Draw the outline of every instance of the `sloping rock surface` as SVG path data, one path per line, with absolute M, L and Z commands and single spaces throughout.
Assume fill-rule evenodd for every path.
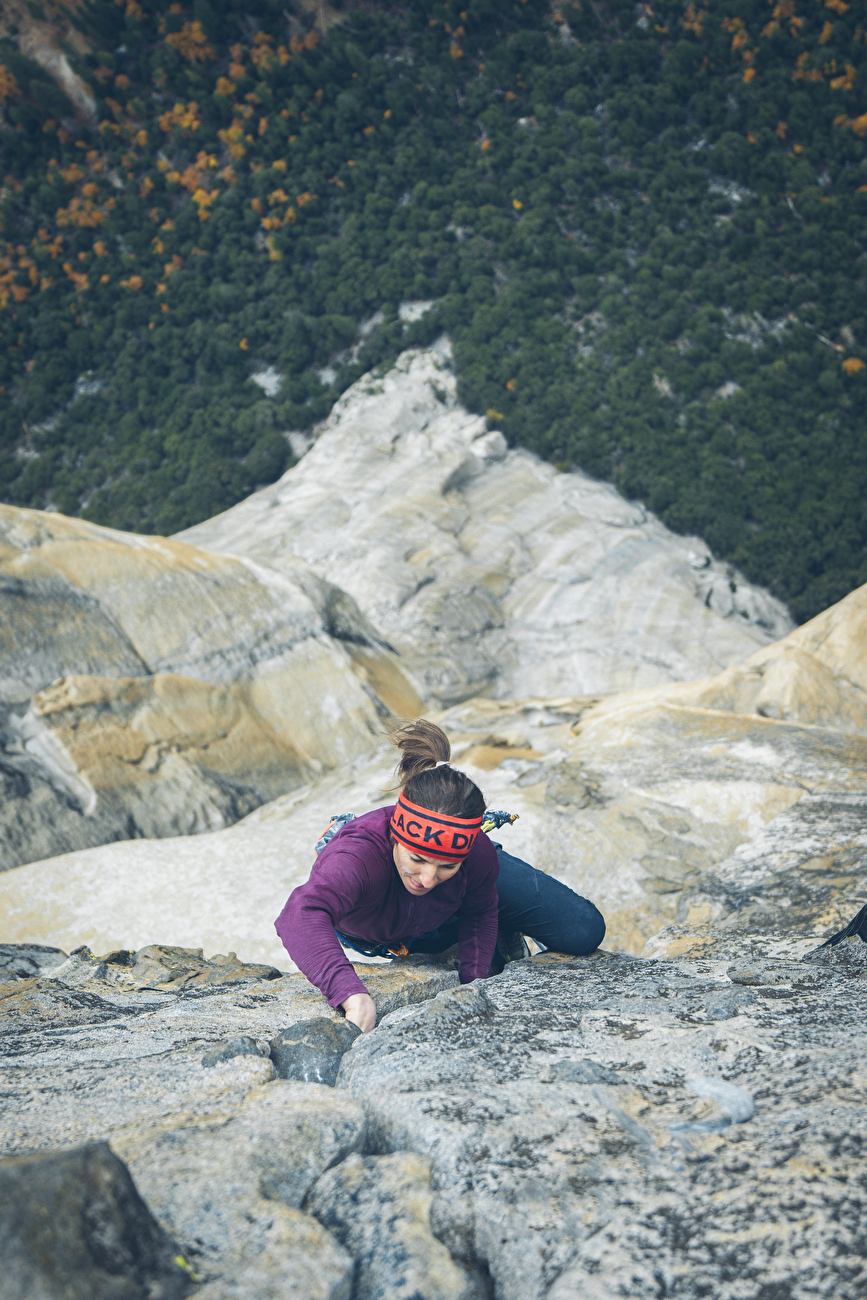
M 315 774 L 368 750 L 384 719 L 418 709 L 418 702 L 395 659 L 349 598 L 300 564 L 279 574 L 252 562 L 208 555 L 182 543 L 121 533 L 60 516 L 0 507 L 0 870 L 61 851 L 121 839 L 194 833 L 223 827 Z
M 124 966 L 78 954 L 69 959 L 66 979 L 18 980 L 22 1009 L 0 1006 L 3 1035 L 0 1181 L 14 1175 L 19 1159 L 42 1151 L 106 1138 L 205 1300 L 302 1295 L 308 1300 L 560 1300 L 666 1295 L 674 1300 L 838 1297 L 856 1300 L 866 1285 L 867 1153 L 861 1121 L 867 1090 L 860 1043 L 867 961 L 802 960 L 803 933 L 740 930 L 719 935 L 714 954 L 645 960 L 602 953 L 582 961 L 549 954 L 511 963 L 501 976 L 461 987 L 446 963 L 399 962 L 368 974 L 381 1022 L 344 1052 L 335 1088 L 276 1079 L 271 1061 L 253 1051 L 207 1067 L 202 1059 L 222 1034 L 253 1041 L 331 1013 L 299 976 L 159 990 L 141 981 L 154 955 Z M 55 1004 L 26 1012 L 28 987 L 36 981 L 54 990 Z M 196 955 L 153 946 L 165 970 L 188 966 Z M 77 1019 L 67 1019 L 67 1003 L 79 998 Z
M 726 684 L 733 670 L 714 679 L 600 697 L 468 701 L 436 716 L 451 737 L 455 764 L 477 780 L 490 807 L 520 814 L 518 822 L 494 835 L 506 848 L 593 900 L 607 917 L 607 946 L 636 954 L 666 925 L 721 923 L 750 903 L 749 924 L 774 923 L 782 907 L 814 937 L 839 929 L 867 900 L 863 870 L 867 817 L 867 733 L 853 730 L 857 719 L 844 700 L 819 724 L 806 678 L 800 695 L 773 696 L 766 678 L 765 713 L 734 711 Z M 289 962 L 270 926 L 293 888 L 307 879 L 320 830 L 340 811 L 360 812 L 392 801 L 394 750 L 381 746 L 258 810 L 232 828 L 194 838 L 130 843 L 83 851 L 21 868 L 0 878 L 0 903 L 7 939 L 71 947 L 84 940 L 97 949 L 141 946 L 156 932 L 178 945 L 246 951 L 251 958 L 284 968 Z M 857 690 L 864 590 L 819 618 L 833 623 L 840 648 L 831 659 L 829 636 L 824 639 L 827 671 Z M 762 653 L 786 657 L 791 641 Z M 816 637 L 812 623 L 792 637 Z
M 341 397 L 314 446 L 277 484 L 178 536 L 208 551 L 249 556 L 290 574 L 299 560 L 347 592 L 408 663 L 422 699 L 445 706 L 483 691 L 501 698 L 614 691 L 701 676 L 729 666 L 792 628 L 784 606 L 713 560 L 702 541 L 674 536 L 640 505 L 625 501 L 613 488 L 576 473 L 560 474 L 530 453 L 508 449 L 503 436 L 459 406 L 447 341 L 428 351 L 406 351 L 388 373 L 366 375 Z
M 127 1179 L 127 1192 L 140 1203 L 116 1157 L 121 1157 L 160 1226 L 147 1216 L 160 1240 L 172 1236 L 187 1273 L 177 1274 L 175 1289 L 137 1289 L 132 1275 L 127 1290 L 104 1291 L 79 1257 L 86 1246 L 42 1224 L 49 1257 L 35 1263 L 30 1221 L 0 1205 L 0 1237 L 7 1231 L 10 1261 L 19 1253 L 32 1272 L 51 1269 L 55 1255 L 80 1270 L 81 1294 L 123 1300 L 173 1300 L 188 1276 L 199 1283 L 205 1300 L 282 1300 L 288 1293 L 309 1300 L 350 1300 L 355 1263 L 328 1230 L 299 1207 L 321 1174 L 362 1147 L 366 1128 L 365 1111 L 346 1094 L 320 1084 L 277 1079 L 269 1042 L 287 1030 L 328 1021 L 336 1029 L 334 1072 L 347 1045 L 339 1040 L 347 1025 L 304 980 L 228 956 L 204 959 L 201 951 L 150 945 L 139 953 L 115 952 L 100 958 L 80 949 L 42 978 L 26 977 L 33 950 L 21 949 L 19 965 L 26 973 L 0 984 L 0 1089 L 4 1098 L 0 1133 L 0 1184 L 6 1187 L 20 1177 L 20 1160 L 45 1149 L 74 1148 L 64 1159 L 90 1168 L 93 1141 L 110 1140 L 112 1177 Z M 371 968 L 365 977 L 382 1016 L 457 984 L 452 962 L 408 958 L 398 968 Z M 13 1290 L 0 1278 L 2 1300 L 60 1300 L 63 1280 L 51 1277 L 43 1289 Z M 249 1044 L 245 1051 L 208 1064 L 227 1040 Z M 459 1273 L 427 1227 L 428 1248 Z M 89 1195 L 86 1177 L 77 1179 L 76 1205 Z

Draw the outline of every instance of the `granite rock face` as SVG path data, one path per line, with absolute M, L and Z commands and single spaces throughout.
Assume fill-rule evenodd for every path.
M 212 556 L 178 542 L 126 534 L 58 516 L 0 505 L 0 870 L 65 850 L 122 839 L 196 833 L 228 825 L 268 800 L 369 749 L 385 718 L 417 709 L 418 703 L 395 658 L 349 597 L 300 564 L 277 573 L 251 561 Z
M 494 834 L 506 849 L 592 899 L 607 918 L 607 947 L 637 954 L 668 925 L 731 924 L 752 898 L 746 924 L 759 929 L 786 909 L 816 937 L 839 929 L 865 903 L 863 865 L 867 803 L 867 736 L 842 694 L 859 692 L 867 589 L 860 590 L 764 654 L 769 662 L 808 652 L 841 687 L 837 705 L 819 721 L 806 676 L 797 695 L 773 696 L 765 674 L 764 715 L 730 692 L 732 676 L 758 674 L 751 664 L 698 682 L 673 684 L 604 697 L 565 696 L 517 701 L 474 699 L 435 716 L 451 737 L 454 763 L 480 784 L 489 807 L 520 814 L 517 823 Z M 246 952 L 252 960 L 285 968 L 289 960 L 270 928 L 292 889 L 307 879 L 313 860 L 312 846 L 334 814 L 392 803 L 394 750 L 383 744 L 256 811 L 230 829 L 190 838 L 105 846 L 35 863 L 0 877 L 0 904 L 7 939 L 72 947 L 84 940 L 97 950 L 144 945 L 155 932 L 177 945 Z
M 21 974 L 6 979 L 0 999 L 0 1084 L 4 1099 L 0 1129 L 0 1181 L 30 1178 L 29 1165 L 19 1174 L 18 1163 L 48 1149 L 75 1148 L 61 1159 L 73 1163 L 80 1201 L 89 1195 L 81 1153 L 108 1139 L 113 1155 L 99 1147 L 138 1206 L 142 1195 L 156 1220 L 152 1230 L 174 1238 L 186 1271 L 169 1271 L 176 1282 L 197 1281 L 206 1300 L 283 1300 L 288 1293 L 309 1300 L 351 1300 L 355 1262 L 332 1234 L 300 1206 L 321 1175 L 362 1147 L 366 1130 L 365 1111 L 345 1093 L 323 1085 L 277 1080 L 271 1060 L 259 1050 L 231 1056 L 203 1069 L 202 1056 L 241 1036 L 260 1049 L 285 1030 L 330 1020 L 339 1035 L 348 1026 L 299 975 L 268 978 L 247 961 L 203 961 L 200 952 L 150 945 L 150 953 L 94 956 L 79 951 L 41 979 L 27 977 L 30 950 L 21 949 Z M 372 967 L 366 979 L 383 1016 L 455 984 L 453 964 L 408 958 L 398 968 Z M 138 1289 L 99 1291 L 79 1250 L 60 1243 L 62 1256 L 81 1276 L 81 1293 L 111 1300 L 172 1300 L 179 1290 Z M 2 1300 L 59 1300 L 67 1294 L 50 1278 L 44 1290 L 9 1290 L 0 1276 Z M 30 1220 L 8 1218 L 5 1196 L 0 1211 L 0 1240 L 8 1220 L 10 1241 L 27 1244 Z M 429 1249 L 448 1255 L 431 1237 Z
M 180 1300 L 189 1290 L 189 1277 L 176 1260 L 177 1248 L 148 1210 L 124 1166 L 103 1141 L 65 1152 L 48 1152 L 0 1161 L 0 1257 L 2 1264 L 0 1292 L 5 1300 L 125 1300 Z
M 307 1208 L 351 1252 L 356 1262 L 355 1300 L 378 1300 L 386 1295 L 394 1300 L 472 1300 L 478 1293 L 467 1270 L 453 1260 L 445 1246 L 432 1234 L 430 1216 L 433 1194 L 430 1187 L 431 1162 L 417 1154 L 402 1152 L 391 1155 L 363 1157 L 355 1154 L 319 1178 L 307 1202 Z
M 812 940 L 797 920 L 790 929 L 717 928 L 716 946 L 664 958 L 538 956 L 510 963 L 502 975 L 461 988 L 447 963 L 406 959 L 366 973 L 381 1016 L 374 1032 L 358 1036 L 343 1056 L 336 1087 L 277 1079 L 270 1059 L 245 1054 L 202 1069 L 201 1049 L 231 1034 L 258 1043 L 322 1017 L 341 1023 L 299 976 L 175 988 L 172 993 L 111 979 L 111 962 L 95 959 L 81 982 L 16 980 L 24 1003 L 33 982 L 47 986 L 40 1007 L 1 1009 L 0 1180 L 45 1149 L 76 1147 L 64 1160 L 80 1160 L 81 1144 L 106 1139 L 174 1251 L 204 1300 L 275 1300 L 293 1293 L 311 1300 L 602 1300 L 649 1295 L 675 1300 L 860 1297 L 867 1282 L 867 1151 L 862 1120 L 867 1090 L 861 1043 L 867 964 L 832 948 L 801 956 Z
M 277 484 L 178 536 L 211 552 L 248 556 L 289 574 L 300 560 L 351 596 L 377 629 L 398 649 L 424 701 L 446 706 L 483 691 L 500 698 L 608 692 L 703 676 L 729 666 L 792 628 L 784 606 L 714 561 L 702 541 L 675 536 L 641 506 L 625 501 L 613 488 L 576 473 L 562 474 L 530 453 L 508 449 L 504 437 L 459 406 L 447 341 L 428 351 L 406 351 L 387 374 L 365 376 L 341 397 L 314 446 Z

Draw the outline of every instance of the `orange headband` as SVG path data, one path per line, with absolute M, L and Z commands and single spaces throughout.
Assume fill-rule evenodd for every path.
M 391 831 L 395 838 L 408 848 L 432 857 L 461 860 L 468 854 L 479 833 L 483 816 L 467 819 L 454 817 L 447 814 L 431 812 L 412 803 L 401 793 L 390 820 Z

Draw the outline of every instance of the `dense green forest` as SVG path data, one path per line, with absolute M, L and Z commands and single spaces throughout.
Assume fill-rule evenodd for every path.
M 32 19 L 71 23 L 81 39 L 66 46 L 70 64 L 93 91 L 95 116 L 78 115 L 53 81 L 20 51 L 13 26 L 0 43 L 3 173 L 0 275 L 0 499 L 145 532 L 171 533 L 224 509 L 291 464 L 286 431 L 310 428 L 362 372 L 447 329 L 452 337 L 462 399 L 519 443 L 565 468 L 577 466 L 647 503 L 675 531 L 694 532 L 806 619 L 867 579 L 867 297 L 865 293 L 867 82 L 863 4 L 829 0 L 711 0 L 705 5 L 624 0 L 455 0 L 451 3 L 309 5 L 310 16 L 281 0 L 90 0 L 66 7 L 27 2 Z M 398 318 L 398 303 L 425 298 L 436 306 L 409 327 Z M 249 377 L 273 366 L 283 380 L 270 398 Z M 382 321 L 356 349 L 359 324 L 381 310 Z

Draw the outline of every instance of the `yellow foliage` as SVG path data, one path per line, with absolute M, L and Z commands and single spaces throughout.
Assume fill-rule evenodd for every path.
M 248 350 L 249 348 L 248 340 L 245 338 L 240 341 L 239 347 L 243 350 Z
M 162 130 L 168 134 L 177 129 L 187 133 L 195 131 L 201 126 L 198 105 L 195 101 L 191 101 L 188 105 L 179 102 L 174 105 L 173 109 L 161 115 L 159 121 Z
M 141 198 L 146 198 L 148 194 L 154 189 L 154 183 L 149 176 L 145 176 L 140 184 L 139 194 Z
M 519 200 L 513 197 L 512 204 L 513 208 L 517 211 L 520 211 L 523 207 L 523 203 Z
M 297 202 L 299 207 L 302 207 L 306 204 L 316 199 L 318 196 L 310 192 L 306 192 L 297 196 Z
M 823 45 L 828 43 L 834 31 L 834 24 L 829 21 L 826 21 L 819 37 L 819 43 Z
M 454 60 L 463 57 L 464 53 L 460 46 L 459 47 L 455 41 L 449 46 L 449 54 Z
M 854 132 L 860 137 L 867 135 L 867 114 L 863 115 L 850 121 L 849 124 Z
M 375 126 L 370 125 L 363 129 L 363 134 L 369 137 L 375 130 Z
M 92 181 L 85 184 L 82 188 L 82 193 L 84 197 L 91 198 L 95 197 L 98 192 L 98 186 Z
M 280 171 L 286 171 L 287 165 L 285 161 L 281 159 L 276 159 L 271 165 L 273 169 Z
M 66 262 L 62 264 L 64 271 L 75 286 L 77 292 L 86 291 L 89 286 L 88 277 L 82 273 L 76 272 L 70 262 Z
M 285 203 L 288 201 L 288 197 L 281 187 L 269 194 L 268 203 L 269 201 L 269 206 L 274 206 L 279 203 Z
M 852 90 L 857 72 L 856 68 L 850 64 L 846 64 L 845 73 L 832 79 L 830 83 L 831 88 L 836 89 L 843 89 L 847 91 Z
M 166 43 L 176 50 L 185 60 L 193 62 L 216 58 L 216 54 L 209 43 L 199 20 L 185 23 L 179 32 L 171 33 L 166 36 Z
M 125 74 L 119 74 L 114 78 L 114 83 L 117 88 L 122 91 L 128 90 L 132 84 L 130 78 Z
M 93 246 L 94 254 L 99 257 L 106 256 L 108 251 L 105 243 L 101 240 L 96 240 Z
M 148 138 L 146 130 L 142 128 L 135 133 L 134 140 L 136 145 L 142 148 L 146 147 Z
M 79 179 L 83 178 L 85 174 L 84 170 L 74 163 L 67 167 L 60 169 L 60 174 L 67 183 L 72 184 L 76 183 Z
M 89 199 L 74 197 L 67 208 L 58 208 L 57 213 L 57 224 L 62 227 L 70 225 L 82 228 L 94 228 L 106 220 L 106 213 Z M 110 204 L 111 200 L 105 206 Z
M 779 120 L 776 129 L 777 136 L 782 140 L 786 138 L 787 128 L 787 124 L 785 121 Z
M 850 357 L 843 360 L 842 367 L 847 374 L 852 375 L 865 368 L 865 362 L 859 358 L 854 357 Z
M 756 74 L 756 69 L 751 66 L 745 69 L 742 79 L 745 83 L 749 84 L 754 78 Z
M 265 240 L 265 244 L 268 252 L 269 260 L 276 262 L 282 259 L 283 253 L 275 247 L 273 236 L 269 235 Z
M 0 103 L 12 96 L 21 93 L 18 84 L 13 74 L 2 64 L 0 64 Z
M 234 82 L 242 80 L 247 76 L 246 70 L 243 63 L 232 61 L 229 66 L 229 74 Z
M 234 96 L 236 88 L 235 83 L 227 78 L 223 77 L 219 77 L 216 84 L 215 90 L 215 94 L 222 96 L 226 98 L 230 98 Z
M 697 37 L 702 36 L 704 20 L 708 17 L 706 10 L 696 14 L 695 5 L 691 2 L 688 6 L 682 24 L 685 30 L 694 32 Z
M 833 11 L 842 16 L 844 14 L 849 11 L 850 5 L 844 3 L 844 0 L 825 0 L 825 7 L 828 9 Z
M 257 197 L 254 197 L 251 201 L 251 206 L 252 210 L 258 214 L 260 214 L 262 210 L 261 200 Z
M 268 119 L 265 117 L 261 117 L 259 121 L 258 129 L 258 133 L 260 136 L 264 134 L 267 129 L 268 125 Z
M 120 283 L 122 287 L 127 287 L 135 291 L 142 289 L 143 281 L 141 275 L 134 275 L 125 280 L 121 280 Z

